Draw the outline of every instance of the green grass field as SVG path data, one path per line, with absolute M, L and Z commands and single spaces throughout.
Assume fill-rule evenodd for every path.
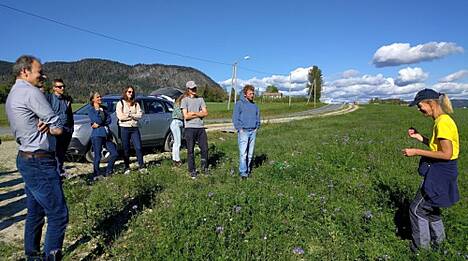
M 84 178 L 66 181 L 64 187 L 70 210 L 70 223 L 66 237 L 67 242 L 80 242 L 74 245 L 65 243 L 66 260 L 74 260 L 79 258 L 114 260 L 371 260 L 466 260 L 468 253 L 468 203 L 466 199 L 468 184 L 468 157 L 466 153 L 468 141 L 468 110 L 457 110 L 454 116 L 459 128 L 461 148 L 459 163 L 459 186 L 462 200 L 454 206 L 442 212 L 448 238 L 439 250 L 421 252 L 417 257 L 408 249 L 410 230 L 407 209 L 421 181 L 416 172 L 418 159 L 402 157 L 401 149 L 410 146 L 423 147 L 405 136 L 407 128 L 413 126 L 426 135 L 431 135 L 432 121 L 424 117 L 413 108 L 390 105 L 367 105 L 350 114 L 324 118 L 317 118 L 278 125 L 264 125 L 258 132 L 256 147 L 256 166 L 251 179 L 241 181 L 237 175 L 237 136 L 225 133 L 209 133 L 211 175 L 190 180 L 185 166 L 179 169 L 172 168 L 169 154 L 164 161 L 150 163 L 149 174 L 134 173 L 129 176 L 117 175 L 90 185 Z

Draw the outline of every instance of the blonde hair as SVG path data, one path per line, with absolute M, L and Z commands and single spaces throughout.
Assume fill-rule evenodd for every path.
M 447 114 L 451 114 L 453 113 L 453 109 L 451 101 L 445 93 L 439 93 L 439 98 L 437 99 L 427 99 L 420 101 L 423 102 L 434 102 L 439 105 L 442 111 Z
M 452 104 L 450 100 L 446 94 L 444 93 L 440 95 L 439 98 L 438 102 L 444 112 L 449 114 L 453 113 L 453 109 Z

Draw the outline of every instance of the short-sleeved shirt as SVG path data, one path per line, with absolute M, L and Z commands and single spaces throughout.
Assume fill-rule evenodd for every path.
M 202 111 L 202 108 L 206 107 L 206 105 L 204 99 L 200 97 L 194 98 L 190 97 L 186 97 L 182 99 L 181 104 L 181 109 L 186 109 L 188 113 L 189 112 L 198 112 Z M 203 120 L 202 118 L 194 118 L 193 119 L 189 119 L 189 120 L 185 119 L 185 128 L 202 128 L 204 127 Z
M 459 138 L 457 126 L 453 120 L 448 114 L 443 114 L 436 118 L 433 128 L 433 134 L 430 141 L 429 146 L 432 151 L 440 151 L 441 149 L 440 139 L 451 140 L 453 149 L 451 160 L 457 159 L 459 154 Z

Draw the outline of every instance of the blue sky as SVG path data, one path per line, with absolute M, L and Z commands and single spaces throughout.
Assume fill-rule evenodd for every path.
M 139 63 L 151 64 L 156 63 L 189 66 L 199 69 L 226 88 L 230 84 L 231 64 L 240 59 L 238 74 L 239 84 L 252 83 L 262 90 L 269 84 L 274 84 L 287 93 L 290 85 L 294 94 L 303 94 L 307 71 L 312 65 L 319 65 L 325 78 L 324 99 L 334 101 L 366 100 L 372 97 L 411 99 L 416 91 L 424 87 L 435 88 L 458 98 L 468 98 L 468 36 L 466 28 L 468 24 L 468 1 L 463 0 L 433 1 L 333 1 L 117 1 L 25 1 L 3 0 L 0 4 L 0 60 L 13 61 L 22 54 L 32 54 L 44 61 L 74 61 L 86 58 L 104 58 L 132 65 Z M 159 52 L 112 40 L 76 30 L 15 11 L 1 5 L 4 5 L 91 31 L 153 48 L 213 61 L 217 63 L 205 62 Z M 289 83 L 288 73 L 292 73 L 293 84 Z M 252 59 L 241 60 L 246 55 Z

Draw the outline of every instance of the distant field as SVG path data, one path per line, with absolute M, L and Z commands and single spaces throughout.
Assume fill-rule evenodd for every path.
M 291 112 L 295 112 L 302 111 L 314 108 L 313 103 L 309 103 L 308 105 L 304 102 L 295 102 L 289 107 L 287 103 L 258 103 L 261 111 L 261 116 L 263 117 L 275 115 L 286 114 Z M 231 118 L 234 104 L 231 104 L 231 108 L 229 112 L 227 109 L 227 103 L 214 103 L 208 102 L 207 104 L 209 115 L 208 119 Z M 0 127 L 8 127 L 8 123 L 5 111 L 5 104 L 0 104 Z M 85 103 L 77 103 L 72 105 L 73 111 L 74 111 L 83 106 Z M 317 107 L 324 105 L 322 104 L 318 104 Z
M 0 128 L 1 126 L 5 127 L 8 126 L 8 122 L 6 113 L 5 108 L 5 104 L 0 104 Z

